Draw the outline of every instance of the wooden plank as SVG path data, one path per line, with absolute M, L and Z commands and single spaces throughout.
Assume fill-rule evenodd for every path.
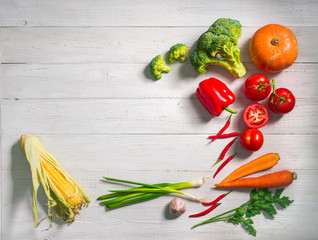
M 182 64 L 175 64 L 169 74 L 165 74 L 161 80 L 157 81 L 153 81 L 149 74 L 146 64 L 132 64 L 128 63 L 118 64 L 112 63 L 104 64 L 100 63 L 82 64 L 4 64 L 0 73 L 0 77 L 2 80 L 2 98 L 61 98 L 65 99 L 72 98 L 183 98 L 195 98 L 194 93 L 200 81 L 211 76 L 215 77 L 225 82 L 235 94 L 237 99 L 246 98 L 242 90 L 245 79 L 249 76 L 261 72 L 251 63 L 246 63 L 247 73 L 242 79 L 234 81 L 224 69 L 220 67 L 215 67 L 210 70 L 209 74 L 197 74 L 191 67 L 189 62 Z M 318 89 L 318 81 L 312 81 L 312 79 L 318 79 L 318 71 L 317 64 L 300 64 L 293 65 L 280 74 L 266 74 L 269 79 L 276 79 L 276 88 L 283 87 L 291 89 L 296 98 L 311 99 L 317 99 L 316 89 Z
M 136 28 L 126 27 L 122 27 L 118 28 L 114 27 L 70 28 L 51 27 L 49 28 L 4 28 L 1 35 L 2 47 L 2 63 L 102 63 L 149 63 L 153 57 L 159 54 L 165 55 L 171 46 L 179 42 L 184 42 L 190 48 L 190 52 L 199 36 L 208 29 L 205 27 L 151 27 L 147 28 L 141 27 Z M 299 55 L 295 62 L 308 62 L 306 63 L 318 62 L 318 50 L 315 43 L 318 42 L 318 31 L 316 26 L 310 27 L 296 27 L 294 26 L 290 28 L 294 31 L 299 43 Z M 250 61 L 248 46 L 250 39 L 259 27 L 245 27 L 242 31 L 242 36 L 239 40 L 241 52 L 241 60 L 245 63 Z
M 203 135 L 136 135 L 132 136 L 100 135 L 67 135 L 42 135 L 38 137 L 48 151 L 54 155 L 62 165 L 90 195 L 92 202 L 88 209 L 83 209 L 73 225 L 68 227 L 54 225 L 53 229 L 46 231 L 40 231 L 48 227 L 45 220 L 37 231 L 33 229 L 32 208 L 32 183 L 28 164 L 21 151 L 18 143 L 19 135 L 3 136 L 3 157 L 5 161 L 3 172 L 4 187 L 3 204 L 3 216 L 6 220 L 3 224 L 3 238 L 8 239 L 15 239 L 24 234 L 30 239 L 50 237 L 60 238 L 77 236 L 79 238 L 93 233 L 89 230 L 94 229 L 94 235 L 97 239 L 101 239 L 102 233 L 109 232 L 109 237 L 114 237 L 120 233 L 115 239 L 121 239 L 131 234 L 138 238 L 145 239 L 150 236 L 152 231 L 159 232 L 164 228 L 166 233 L 159 233 L 152 238 L 160 239 L 164 237 L 175 236 L 179 231 L 182 237 L 185 232 L 194 237 L 203 236 L 212 233 L 218 236 L 223 232 L 232 239 L 238 239 L 236 234 L 242 235 L 246 233 L 241 229 L 228 224 L 209 225 L 195 230 L 190 230 L 192 225 L 212 216 L 204 217 L 200 219 L 188 219 L 188 214 L 201 211 L 203 207 L 195 202 L 187 201 L 187 213 L 176 219 L 169 219 L 166 207 L 172 197 L 168 196 L 144 203 L 108 212 L 101 207 L 95 199 L 110 189 L 126 188 L 124 186 L 102 182 L 101 176 L 108 176 L 143 182 L 153 183 L 167 181 L 175 182 L 193 180 L 206 176 L 211 176 L 216 169 L 210 169 L 211 164 L 218 155 L 220 148 L 226 142 L 219 140 L 208 146 Z M 317 175 L 318 163 L 316 159 L 316 153 L 312 150 L 317 146 L 318 136 L 290 135 L 268 135 L 268 144 L 257 153 L 247 154 L 241 149 L 238 156 L 220 173 L 217 179 L 208 181 L 205 185 L 197 189 L 189 189 L 185 191 L 198 196 L 206 196 L 210 201 L 225 191 L 211 189 L 213 183 L 222 179 L 230 172 L 242 164 L 270 151 L 279 151 L 281 158 L 278 164 L 266 172 L 271 172 L 286 169 L 297 172 L 298 178 L 291 187 L 287 187 L 284 193 L 296 201 L 286 210 L 280 210 L 273 221 L 268 221 L 264 216 L 256 217 L 255 226 L 259 231 L 259 236 L 265 239 L 274 234 L 280 229 L 285 229 L 279 233 L 287 237 L 289 233 L 288 229 L 298 225 L 303 218 L 309 219 L 310 223 L 302 227 L 313 234 L 314 215 L 307 213 L 316 210 L 317 204 L 318 189 L 312 185 Z M 222 201 L 222 206 L 215 210 L 214 215 L 236 207 L 248 199 L 248 190 L 234 191 Z M 46 199 L 42 189 L 39 190 L 39 217 L 44 217 L 46 213 Z M 297 148 L 293 147 L 289 142 L 298 143 Z M 298 216 L 294 220 L 289 216 Z M 231 149 L 230 154 L 237 149 Z
M 67 2 L 60 0 L 52 1 L 40 1 L 32 0 L 16 1 L 4 0 L 1 2 L 0 17 L 0 25 L 5 26 L 209 26 L 211 21 L 224 17 L 229 17 L 240 20 L 242 24 L 248 26 L 263 25 L 270 23 L 275 23 L 297 25 L 318 25 L 318 20 L 316 14 L 318 6 L 316 1 L 308 0 L 291 2 L 287 0 L 253 1 L 254 0 L 242 1 L 236 1 L 226 0 L 218 2 L 205 0 L 193 1 L 188 0 L 184 1 L 180 5 L 177 1 L 162 0 L 159 4 L 152 1 L 138 1 L 116 0 L 101 1 L 95 0 L 89 2 L 85 1 L 72 0 Z
M 216 171 L 209 168 L 219 156 L 221 151 L 230 139 L 220 139 L 212 143 L 208 140 L 204 134 L 195 135 L 191 134 L 183 135 L 133 135 L 123 134 L 119 135 L 105 134 L 64 134 L 54 135 L 42 134 L 37 136 L 47 150 L 60 161 L 63 166 L 79 176 L 87 177 L 79 172 L 92 172 L 90 179 L 97 175 L 107 174 L 111 174 L 111 177 L 125 177 L 125 173 L 132 169 L 137 173 L 144 172 L 150 172 L 139 176 L 137 180 L 144 180 L 147 174 L 150 180 L 152 174 L 157 171 L 161 171 L 168 176 L 172 172 L 178 172 L 185 175 L 189 173 L 199 175 Z M 273 170 L 282 169 L 298 170 L 303 171 L 318 170 L 318 163 L 316 159 L 315 147 L 318 142 L 318 135 L 273 135 L 269 134 L 265 136 L 265 142 L 263 147 L 258 152 L 252 153 L 247 152 L 239 146 L 238 142 L 229 150 L 228 155 L 238 152 L 238 156 L 220 173 L 220 179 L 228 174 L 240 165 L 269 152 L 276 152 L 280 154 L 280 160 Z M 29 166 L 20 148 L 19 141 L 20 135 L 3 135 L 3 170 L 20 172 L 29 170 Z M 159 174 L 152 178 L 162 181 L 162 176 Z M 293 147 L 290 142 L 297 143 L 297 148 Z M 95 168 L 101 163 L 102 168 Z M 172 177 L 173 182 L 179 180 Z M 78 164 L 74 164 L 75 159 Z M 123 173 L 119 173 L 122 169 Z M 19 177 L 18 173 L 15 177 Z
M 36 134 L 53 133 L 51 134 L 70 133 L 95 134 L 110 133 L 118 134 L 123 133 L 134 134 L 139 133 L 148 134 L 152 133 L 161 134 L 179 134 L 200 133 L 211 134 L 217 132 L 225 123 L 230 114 L 224 113 L 219 118 L 214 118 L 208 113 L 197 99 L 95 99 L 90 100 L 84 99 L 75 99 L 71 100 L 63 99 L 43 99 L 40 101 L 35 99 L 15 100 L 2 100 L 2 120 L 3 134 L 21 134 L 27 132 Z M 270 134 L 317 134 L 318 129 L 317 122 L 317 112 L 313 110 L 316 109 L 318 104 L 317 100 L 302 99 L 298 99 L 295 109 L 286 116 L 274 114 L 270 114 L 271 120 L 266 127 L 262 128 L 263 133 Z M 246 127 L 242 120 L 243 109 L 252 101 L 243 99 L 230 106 L 240 112 L 233 117 L 233 123 L 228 131 L 243 131 Z

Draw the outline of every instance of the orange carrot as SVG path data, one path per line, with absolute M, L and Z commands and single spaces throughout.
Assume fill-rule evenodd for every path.
M 258 177 L 249 178 L 245 178 L 229 182 L 220 183 L 215 185 L 216 188 L 269 188 L 273 188 L 286 186 L 292 183 L 297 177 L 296 173 L 292 173 L 289 171 L 280 171 L 278 172 L 272 173 Z
M 221 182 L 221 183 L 230 182 L 236 180 L 240 178 L 256 172 L 270 168 L 277 164 L 278 160 L 279 162 L 280 156 L 276 153 L 269 153 L 255 159 L 244 165 L 240 167 L 234 171 Z

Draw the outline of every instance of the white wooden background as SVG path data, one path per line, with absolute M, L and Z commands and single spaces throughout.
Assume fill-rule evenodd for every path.
M 271 78 L 275 78 L 278 87 L 286 87 L 292 90 L 297 99 L 296 107 L 291 113 L 282 117 L 271 114 L 269 124 L 262 129 L 266 140 L 261 150 L 252 154 L 246 152 L 236 143 L 229 154 L 237 152 L 238 156 L 219 174 L 215 181 L 219 181 L 240 165 L 269 152 L 279 152 L 281 160 L 270 172 L 286 169 L 297 172 L 299 178 L 283 192 L 296 201 L 285 210 L 279 210 L 274 221 L 262 216 L 255 217 L 255 227 L 258 231 L 257 239 L 316 239 L 318 232 L 316 214 L 318 210 L 318 162 L 317 158 L 318 130 L 317 96 L 318 60 L 318 2 L 314 0 L 294 1 L 281 0 L 258 1 L 251 0 L 233 1 L 228 0 L 218 1 L 175 1 L 171 0 L 147 1 L 110 0 L 106 1 L 78 1 L 0 0 L 0 7 L 1 162 L 1 240 L 108 239 L 254 239 L 241 227 L 226 223 L 215 223 L 191 230 L 192 225 L 220 213 L 240 205 L 248 199 L 248 191 L 234 191 L 223 200 L 223 204 L 212 213 L 199 219 L 189 219 L 188 214 L 204 210 L 200 204 L 187 200 L 187 213 L 174 220 L 167 213 L 167 205 L 173 196 L 165 196 L 158 199 L 108 212 L 94 199 L 106 192 L 121 186 L 101 182 L 102 175 L 150 183 L 186 181 L 212 175 L 215 169 L 209 169 L 229 140 L 220 140 L 210 144 L 206 137 L 217 132 L 227 119 L 227 113 L 212 119 L 194 95 L 198 82 L 212 76 L 222 79 L 235 93 L 238 99 L 232 107 L 241 111 L 232 118 L 233 123 L 228 131 L 242 131 L 245 127 L 242 121 L 242 111 L 251 101 L 247 100 L 242 91 L 242 86 L 247 76 L 260 72 L 251 63 L 248 52 L 249 39 L 258 28 L 269 23 L 277 23 L 287 26 L 294 31 L 299 43 L 299 55 L 293 66 L 278 74 L 267 74 Z M 88 193 L 92 200 L 91 205 L 80 214 L 71 226 L 54 224 L 52 229 L 43 231 L 49 225 L 45 220 L 38 229 L 34 229 L 32 213 L 32 183 L 28 164 L 20 151 L 18 140 L 22 133 L 34 134 Z M 195 73 L 189 62 L 173 64 L 171 72 L 158 81 L 151 81 L 147 65 L 156 54 L 165 54 L 174 43 L 183 42 L 192 49 L 197 38 L 219 17 L 228 17 L 240 20 L 243 26 L 242 35 L 240 39 L 241 57 L 247 69 L 247 74 L 241 79 L 234 80 L 223 68 L 211 67 L 206 75 Z M 199 189 L 189 189 L 188 192 L 211 200 L 225 191 L 213 189 L 212 180 Z M 45 216 L 46 210 L 44 192 L 39 190 L 39 216 Z

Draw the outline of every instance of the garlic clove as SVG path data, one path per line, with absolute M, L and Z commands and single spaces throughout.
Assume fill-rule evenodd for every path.
M 185 201 L 180 198 L 177 197 L 175 198 L 171 201 L 169 206 L 169 210 L 172 215 L 179 216 L 183 214 L 186 210 L 186 206 Z

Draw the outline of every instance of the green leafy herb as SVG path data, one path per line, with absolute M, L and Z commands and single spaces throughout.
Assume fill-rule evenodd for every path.
M 250 200 L 240 206 L 239 207 L 218 215 L 205 221 L 204 221 L 193 226 L 193 228 L 206 224 L 216 222 L 223 221 L 232 223 L 236 225 L 241 224 L 245 227 L 248 233 L 253 236 L 256 236 L 256 230 L 253 226 L 253 222 L 250 218 L 257 215 L 261 214 L 263 212 L 271 218 L 273 218 L 277 213 L 275 206 L 277 204 L 284 208 L 290 205 L 294 201 L 285 196 L 281 197 L 281 195 L 284 189 L 277 189 L 274 194 L 267 189 L 253 189 L 250 193 Z

